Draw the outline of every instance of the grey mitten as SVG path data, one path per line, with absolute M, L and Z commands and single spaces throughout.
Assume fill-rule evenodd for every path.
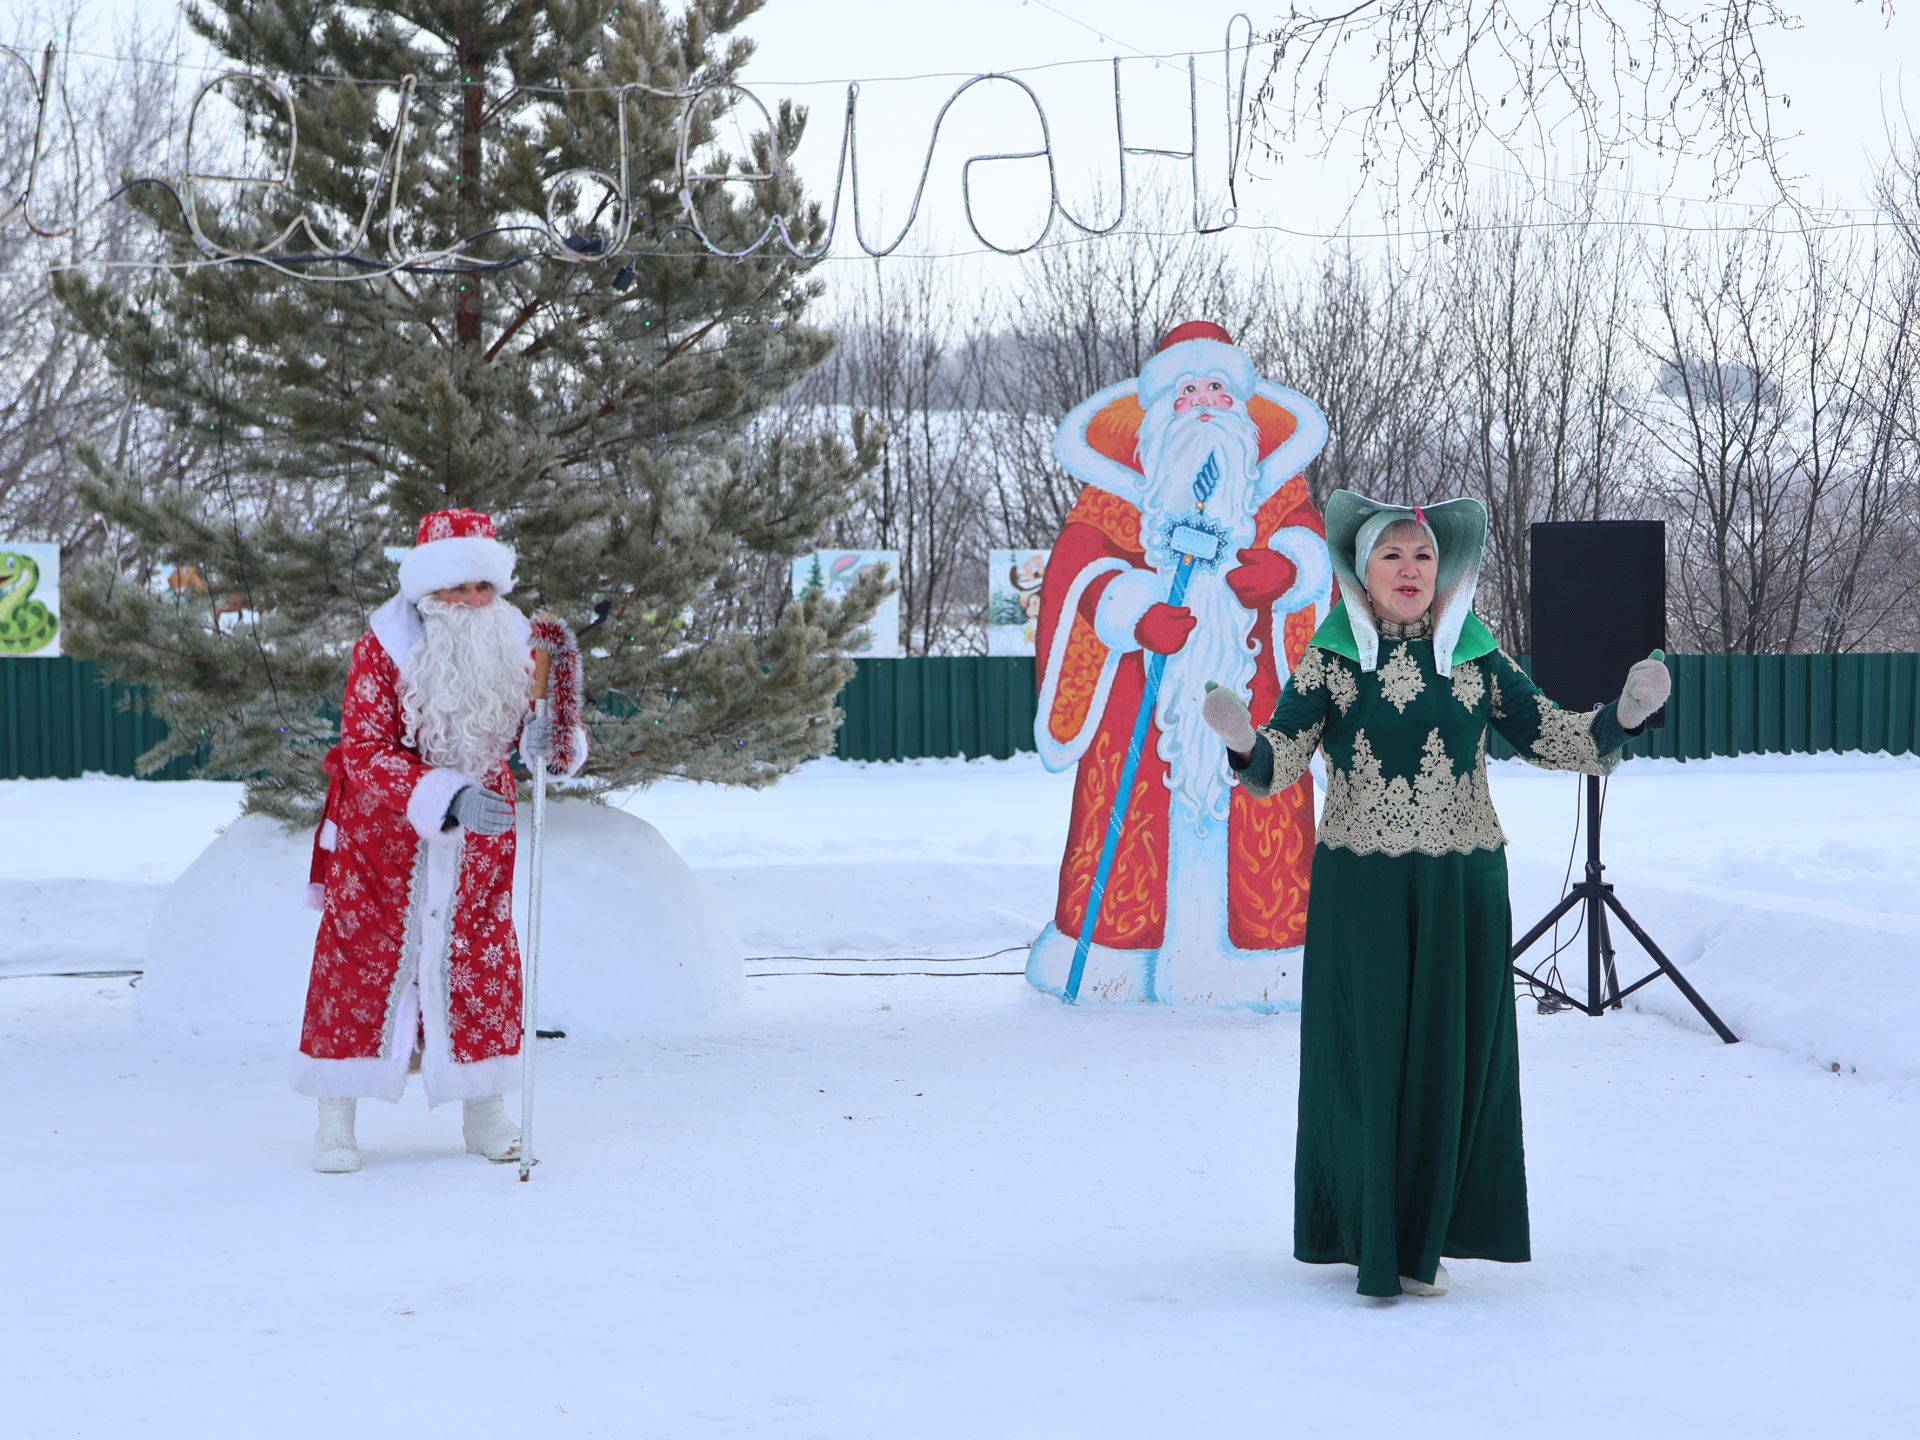
M 527 722 L 520 737 L 519 748 L 522 759 L 529 767 L 550 765 L 552 757 L 553 722 L 549 715 L 535 713 Z
M 449 816 L 462 827 L 477 835 L 498 835 L 512 828 L 514 821 L 514 809 L 509 801 L 480 786 L 465 786 L 457 793 L 449 809 Z
M 1662 652 L 1656 651 L 1654 656 L 1636 663 L 1629 670 L 1615 711 L 1622 727 L 1628 730 L 1636 729 L 1650 716 L 1667 702 L 1671 692 L 1671 677 L 1664 663 Z
M 1242 756 L 1250 755 L 1254 748 L 1256 737 L 1247 703 L 1233 690 L 1209 681 L 1203 704 L 1203 716 L 1206 722 L 1221 738 L 1230 752 Z

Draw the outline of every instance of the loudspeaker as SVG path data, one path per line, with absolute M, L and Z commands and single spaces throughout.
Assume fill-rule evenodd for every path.
M 1538 522 L 1530 526 L 1530 578 L 1533 681 L 1565 710 L 1584 711 L 1618 698 L 1628 667 L 1666 645 L 1665 523 L 1657 521 Z M 1664 709 L 1646 722 L 1654 728 L 1664 725 Z

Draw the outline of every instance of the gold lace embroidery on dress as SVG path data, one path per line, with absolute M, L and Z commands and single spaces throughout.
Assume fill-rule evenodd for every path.
M 1571 713 L 1558 707 L 1542 692 L 1535 697 L 1540 719 L 1540 731 L 1531 748 L 1530 762 L 1547 769 L 1576 771 L 1584 774 L 1607 775 L 1619 764 L 1619 755 L 1600 756 L 1592 729 L 1599 712 Z
M 1499 678 L 1496 674 L 1492 679 L 1491 715 L 1494 720 L 1503 720 L 1507 718 L 1504 702 L 1504 694 Z M 1496 652 L 1512 669 L 1517 671 L 1518 666 L 1503 648 Z
M 1452 690 L 1457 701 L 1469 712 L 1476 712 L 1486 692 L 1486 682 L 1476 662 L 1468 661 L 1456 665 L 1452 679 Z
M 1310 646 L 1292 673 L 1291 682 L 1297 693 L 1308 693 L 1325 687 L 1343 716 L 1358 699 L 1358 686 L 1353 674 L 1339 661 L 1329 662 L 1319 648 Z
M 1273 756 L 1270 783 L 1262 784 L 1254 779 L 1249 771 L 1233 771 L 1234 778 L 1255 798 L 1265 798 L 1294 784 L 1306 770 L 1318 746 L 1324 727 L 1324 721 L 1318 721 L 1297 736 L 1290 736 L 1280 731 L 1263 727 L 1256 732 L 1268 741 Z
M 1316 647 L 1309 646 L 1299 663 L 1293 670 L 1290 679 L 1296 692 L 1305 693 L 1321 688 L 1325 681 L 1325 664 L 1322 652 Z
M 1354 674 L 1347 666 L 1336 661 L 1325 667 L 1325 679 L 1330 696 L 1342 716 L 1346 715 L 1359 698 L 1358 682 Z
M 1403 643 L 1397 645 L 1391 657 L 1379 671 L 1379 683 L 1382 696 L 1404 714 L 1408 706 L 1425 688 L 1420 669 L 1407 644 Z
M 1437 856 L 1500 848 L 1506 841 L 1491 802 L 1482 747 L 1468 772 L 1456 774 L 1438 727 L 1429 732 L 1417 777 L 1386 779 L 1363 729 L 1356 736 L 1350 770 L 1331 769 L 1319 834 L 1320 843 L 1354 853 L 1396 856 L 1414 853 Z

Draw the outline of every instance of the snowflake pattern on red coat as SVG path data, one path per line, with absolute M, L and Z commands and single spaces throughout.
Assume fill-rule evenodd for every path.
M 413 975 L 408 946 L 409 927 L 418 927 L 417 963 L 440 967 L 452 1061 L 462 1064 L 518 1054 L 521 1036 L 521 966 L 510 897 L 516 844 L 512 828 L 499 836 L 449 835 L 428 842 L 417 834 L 406 813 L 415 788 L 435 769 L 404 743 L 397 667 L 377 638 L 369 632 L 356 645 L 345 693 L 340 742 L 326 757 L 330 783 L 326 815 L 338 829 L 325 870 L 325 896 L 299 1045 L 303 1054 L 320 1060 L 390 1056 L 398 1003 Z M 458 873 L 450 918 L 427 915 L 425 896 L 429 846 L 458 846 Z M 516 788 L 505 756 L 484 779 L 485 787 L 513 803 Z

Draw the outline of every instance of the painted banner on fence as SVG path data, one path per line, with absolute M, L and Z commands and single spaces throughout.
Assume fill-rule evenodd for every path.
M 897 580 L 900 574 L 900 552 L 890 550 L 822 550 L 795 559 L 792 569 L 792 594 L 797 598 L 811 590 L 821 590 L 833 601 L 843 601 L 853 584 L 861 576 L 883 566 L 886 577 Z M 879 606 L 867 628 L 872 638 L 866 646 L 848 652 L 863 658 L 891 659 L 900 657 L 900 593 L 897 587 Z
M 1041 588 L 1050 551 L 1046 549 L 994 549 L 989 551 L 987 653 L 991 656 L 1033 656 L 1035 649 L 1035 632 L 1040 610 Z
M 59 605 L 60 545 L 49 542 L 17 542 L 0 539 L 0 656 L 42 658 L 61 656 Z

